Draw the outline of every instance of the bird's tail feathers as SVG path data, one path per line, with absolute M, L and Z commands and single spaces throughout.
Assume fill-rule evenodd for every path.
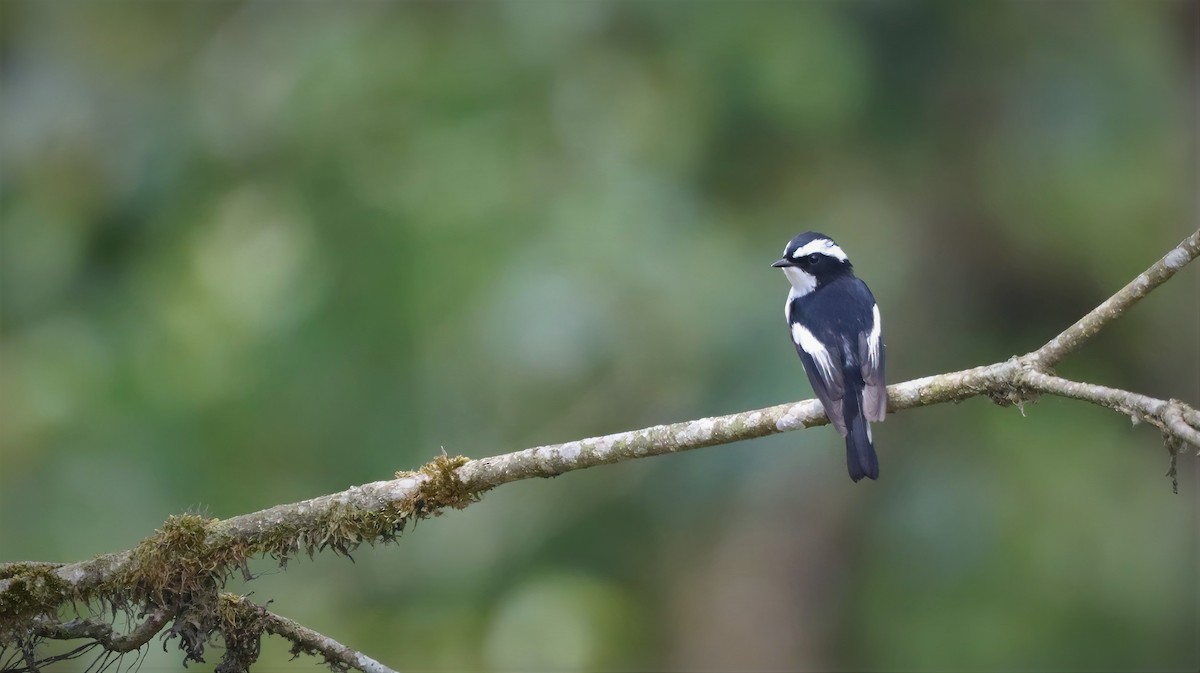
M 846 408 L 846 415 L 848 431 L 846 436 L 847 458 L 847 464 L 850 477 L 856 483 L 863 478 L 878 479 L 879 473 L 879 468 L 877 456 L 872 440 L 868 423 L 860 409 L 854 409 Z

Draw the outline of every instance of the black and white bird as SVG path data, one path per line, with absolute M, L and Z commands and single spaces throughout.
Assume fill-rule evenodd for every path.
M 771 266 L 782 268 L 791 286 L 784 310 L 792 339 L 813 388 L 834 427 L 846 440 L 848 472 L 854 482 L 866 477 L 877 480 L 879 472 L 877 455 L 873 445 L 870 423 L 884 421 L 887 404 L 880 312 L 869 287 L 854 275 L 852 266 L 846 254 L 829 236 L 815 232 L 806 232 L 795 237 L 786 246 L 783 257 Z

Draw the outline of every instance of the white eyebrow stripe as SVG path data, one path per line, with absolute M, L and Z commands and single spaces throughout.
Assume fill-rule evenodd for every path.
M 873 323 L 868 338 L 868 358 L 872 367 L 878 367 L 881 343 L 881 318 L 879 309 L 877 304 L 874 304 L 872 308 Z
M 803 246 L 796 249 L 791 255 L 793 259 L 798 259 L 806 255 L 814 253 L 824 254 L 833 257 L 842 261 L 847 261 L 848 258 L 844 251 L 830 239 L 816 239 Z
M 812 358 L 819 371 L 820 376 L 828 383 L 833 381 L 833 363 L 829 352 L 819 339 L 810 331 L 799 323 L 793 323 L 791 329 L 793 341 Z

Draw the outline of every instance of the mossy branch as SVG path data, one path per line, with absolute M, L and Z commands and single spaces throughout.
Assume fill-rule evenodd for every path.
M 491 488 L 522 479 L 553 476 L 584 468 L 717 445 L 826 424 L 827 419 L 818 400 L 805 401 L 534 448 L 475 460 L 441 456 L 416 472 L 398 473 L 394 479 L 361 485 L 345 491 L 223 520 L 191 516 L 174 517 L 135 549 L 73 564 L 0 564 L 0 654 L 14 643 L 25 650 L 31 638 L 60 636 L 37 625 L 51 623 L 60 607 L 77 601 L 152 615 L 142 627 L 163 614 L 170 614 L 170 637 L 179 637 L 187 659 L 201 661 L 205 642 L 218 633 L 243 661 L 253 661 L 258 634 L 269 631 L 290 639 L 302 652 L 314 647 L 333 665 L 376 671 L 333 657 L 301 631 L 267 617 L 268 612 L 230 612 L 238 603 L 220 593 L 231 572 L 240 571 L 249 579 L 248 558 L 270 556 L 283 564 L 302 551 L 310 556 L 324 549 L 347 555 L 363 543 L 392 542 L 411 521 L 469 505 Z M 1200 411 L 1177 400 L 1162 400 L 1123 390 L 1059 378 L 1051 368 L 1200 254 L 1200 234 L 1198 230 L 1106 301 L 1036 351 L 993 364 L 894 384 L 889 387 L 889 412 L 985 396 L 1000 404 L 1023 404 L 1041 393 L 1090 402 L 1155 426 L 1174 455 L 1185 443 L 1200 448 Z M 100 631 L 85 636 L 113 651 L 117 645 L 137 642 L 145 633 L 139 628 L 125 636 Z
M 178 640 L 186 661 L 204 662 L 205 648 L 215 634 L 222 636 L 226 651 L 219 671 L 244 671 L 257 657 L 258 638 L 264 631 L 291 639 L 301 652 L 324 651 L 327 663 L 339 670 L 387 671 L 386 667 L 323 636 L 268 614 L 259 620 L 235 619 L 228 599 L 221 601 L 221 591 L 232 572 L 239 571 L 249 580 L 248 558 L 266 555 L 283 565 L 300 551 L 310 556 L 327 549 L 347 556 L 362 544 L 393 541 L 410 521 L 437 515 L 444 507 L 462 508 L 478 499 L 480 490 L 469 491 L 456 472 L 468 459 L 441 456 L 415 472 L 398 473 L 394 480 L 356 487 L 348 491 L 221 521 L 194 515 L 171 516 L 159 530 L 130 550 L 71 565 L 26 563 L 0 565 L 0 660 L 8 649 L 27 650 L 40 639 L 90 638 L 109 652 L 124 652 L 142 645 L 171 622 L 165 637 Z M 94 618 L 60 623 L 56 615 L 62 606 L 81 603 L 106 607 L 110 613 L 151 614 L 144 624 L 157 624 L 143 640 L 141 627 L 126 636 L 102 630 Z M 170 619 L 156 621 L 161 614 Z

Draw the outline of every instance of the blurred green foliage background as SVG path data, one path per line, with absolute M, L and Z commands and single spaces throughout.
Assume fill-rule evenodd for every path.
M 892 382 L 1001 360 L 1037 347 L 1137 274 L 1195 227 L 1197 4 L 1185 2 L 354 2 L 4 2 L 0 6 L 0 560 L 71 561 L 130 547 L 172 513 L 197 510 L 222 518 L 386 478 L 445 451 L 477 456 L 810 397 L 782 320 L 786 280 L 769 266 L 792 234 L 812 228 L 834 235 L 880 300 Z M 1182 460 L 1180 494 L 1172 496 L 1160 437 L 1106 410 L 1050 398 L 1019 411 L 978 400 L 897 414 L 875 430 L 883 471 L 879 483 L 849 483 L 840 439 L 826 428 L 501 487 L 475 506 L 417 526 L 395 546 L 295 562 L 236 590 L 401 670 L 1197 670 L 1196 463 Z M 1189 268 L 1061 366 L 1063 375 L 1198 403 L 1197 271 Z M 267 641 L 259 671 L 313 670 L 313 660 L 288 661 L 285 643 Z M 152 646 L 143 670 L 174 670 L 182 655 Z

